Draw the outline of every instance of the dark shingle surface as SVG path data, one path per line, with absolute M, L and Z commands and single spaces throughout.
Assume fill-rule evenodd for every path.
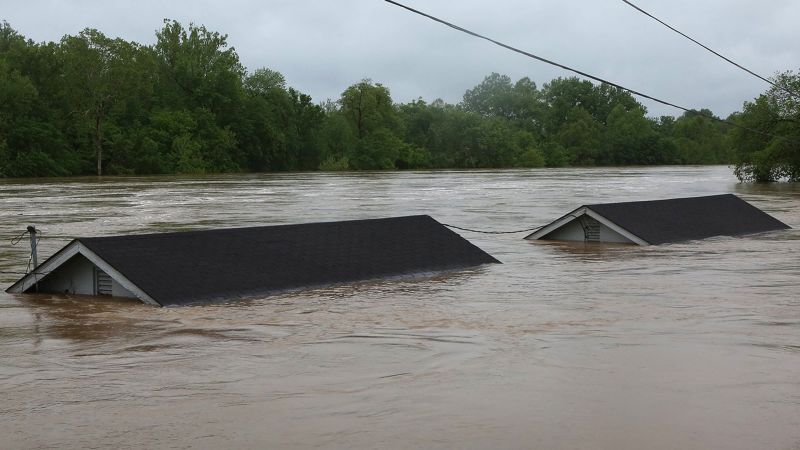
M 659 244 L 700 239 L 721 235 L 732 236 L 791 228 L 733 194 L 662 200 L 590 205 L 586 206 L 651 244 Z
M 86 246 L 162 305 L 177 305 L 259 295 L 291 289 L 463 268 L 498 261 L 427 215 L 394 218 L 171 233 L 89 238 L 78 239 Z

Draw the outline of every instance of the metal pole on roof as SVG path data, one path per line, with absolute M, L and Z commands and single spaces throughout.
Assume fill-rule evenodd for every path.
M 38 267 L 37 246 L 37 231 L 34 225 L 29 225 L 27 228 L 28 233 L 30 234 L 31 256 L 33 267 L 32 271 L 34 276 L 35 284 L 35 288 L 38 293 L 38 278 L 36 274 L 36 271 Z

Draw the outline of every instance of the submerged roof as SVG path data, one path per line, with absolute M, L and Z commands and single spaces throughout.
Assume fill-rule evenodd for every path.
M 82 238 L 74 240 L 93 253 L 160 305 L 177 305 L 259 295 L 306 287 L 457 269 L 498 261 L 429 216 L 409 216 L 393 218 L 197 231 L 106 237 Z
M 585 205 L 560 219 L 560 221 L 582 210 L 609 225 L 616 227 L 634 242 L 638 239 L 647 244 L 659 244 L 701 239 L 716 236 L 734 236 L 790 228 L 790 227 L 733 194 L 659 200 Z M 549 225 L 528 236 L 527 239 L 544 239 L 554 228 Z

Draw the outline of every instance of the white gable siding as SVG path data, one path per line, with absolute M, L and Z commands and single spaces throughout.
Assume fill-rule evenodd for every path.
M 129 291 L 115 280 L 112 278 L 112 297 L 131 298 L 138 298 L 134 294 Z
M 95 274 L 96 266 L 84 256 L 80 254 L 76 254 L 71 258 L 51 273 L 39 277 L 43 280 L 38 283 L 40 292 L 58 293 L 84 295 L 98 295 L 97 288 L 97 280 Z M 113 297 L 136 298 L 136 296 L 122 286 L 115 280 L 112 279 L 111 286 L 111 294 Z
M 39 291 L 43 292 L 88 295 L 94 295 L 95 291 L 94 272 L 94 264 L 80 254 L 77 254 L 44 278 L 39 284 Z
M 588 216 L 584 215 L 579 218 L 576 218 L 542 237 L 540 239 L 566 241 L 585 241 L 604 242 L 633 244 L 634 242 L 617 232 L 603 224 Z M 594 232 L 599 227 L 599 236 Z M 585 225 L 588 230 L 583 229 Z M 582 218 L 583 224 L 581 222 Z
M 601 225 L 600 236 L 600 240 L 603 242 L 621 243 L 632 244 L 636 243 L 624 236 L 608 227 Z
M 542 239 L 550 240 L 569 241 L 585 241 L 584 232 L 583 228 L 578 220 L 574 219 L 561 227 L 542 237 Z

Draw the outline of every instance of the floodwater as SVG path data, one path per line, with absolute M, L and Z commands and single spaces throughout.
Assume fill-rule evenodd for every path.
M 0 448 L 471 448 L 613 449 L 800 449 L 800 231 L 788 231 L 652 247 L 531 243 L 513 235 L 459 233 L 505 263 L 428 278 L 365 283 L 304 291 L 222 305 L 168 308 L 91 298 L 0 294 Z M 452 225 L 489 230 L 515 230 L 539 226 L 584 203 L 735 193 L 793 227 L 800 228 L 800 188 L 797 184 L 741 185 L 726 167 L 651 168 L 261 175 L 103 179 L 9 180 L 0 182 L 0 285 L 9 286 L 28 263 L 28 241 L 11 246 L 9 241 L 31 223 L 41 229 L 40 257 L 47 257 L 74 237 L 425 214 Z

